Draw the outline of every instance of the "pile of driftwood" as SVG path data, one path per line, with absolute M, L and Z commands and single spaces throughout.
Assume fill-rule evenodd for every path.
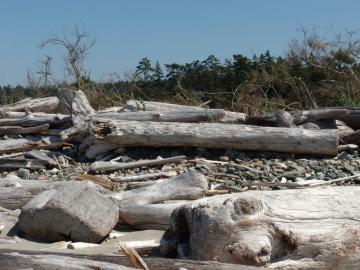
M 340 151 L 360 143 L 360 109 L 330 108 L 291 112 L 282 111 L 256 116 L 222 110 L 155 102 L 130 100 L 124 106 L 95 111 L 91 106 L 82 91 L 64 91 L 63 96 L 69 114 L 56 113 L 60 99 L 54 97 L 24 100 L 14 104 L 0 107 L 0 134 L 7 137 L 0 141 L 0 168 L 7 170 L 21 168 L 38 169 L 61 166 L 61 162 L 47 151 L 77 145 L 80 155 L 92 161 L 88 173 L 77 174 L 76 181 L 25 180 L 9 175 L 0 179 L 0 220 L 16 219 L 19 235 L 42 241 L 52 242 L 70 240 L 77 242 L 98 243 L 104 240 L 116 225 L 126 225 L 138 229 L 166 229 L 159 251 L 164 256 L 184 259 L 176 262 L 178 268 L 171 268 L 175 261 L 147 259 L 150 269 L 177 269 L 181 267 L 193 269 L 234 269 L 229 263 L 241 264 L 236 269 L 259 269 L 265 267 L 272 269 L 358 269 L 360 264 L 360 246 L 359 187 L 324 187 L 327 181 L 311 181 L 291 183 L 290 188 L 314 188 L 276 191 L 256 191 L 203 198 L 207 195 L 217 195 L 209 190 L 209 179 L 197 172 L 179 174 L 165 171 L 144 175 L 120 176 L 107 180 L 92 174 L 99 171 L 103 173 L 145 166 L 154 166 L 185 161 L 185 155 L 161 159 L 119 162 L 112 159 L 125 151 L 127 147 L 197 147 L 280 152 L 326 156 L 335 156 Z M 0 254 L 0 263 L 10 269 L 40 265 L 44 269 L 61 269 L 56 262 L 66 259 L 73 269 L 131 269 L 126 267 L 116 268 L 113 258 L 87 258 L 75 259 L 64 255 L 40 253 L 16 253 L 8 249 Z M 121 182 L 133 183 L 132 189 L 124 191 L 116 189 Z M 224 263 L 192 262 L 185 260 L 218 261 Z M 21 209 L 20 214 L 15 209 Z

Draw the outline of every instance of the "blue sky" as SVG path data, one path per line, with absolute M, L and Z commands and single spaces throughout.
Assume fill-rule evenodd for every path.
M 147 56 L 153 61 L 159 60 L 161 64 L 174 62 L 181 63 L 198 59 L 203 59 L 212 53 L 223 59 L 229 57 L 236 53 L 250 55 L 263 52 L 268 49 L 274 54 L 284 54 L 290 39 L 299 35 L 296 30 L 301 25 L 308 28 L 333 26 L 338 30 L 360 28 L 360 1 L 354 0 L 303 0 L 299 1 L 285 0 L 237 0 L 183 0 L 179 1 L 169 0 L 96 0 L 61 0 L 56 1 L 44 0 L 0 0 L 0 85 L 26 83 L 26 70 L 36 70 L 36 64 L 42 54 L 51 53 L 55 58 L 55 78 L 63 79 L 62 65 L 59 50 L 42 50 L 37 47 L 41 41 L 65 29 L 72 30 L 74 26 L 85 27 L 96 35 L 96 44 L 87 58 L 86 65 L 91 71 L 93 79 L 104 79 L 108 73 L 114 72 L 121 74 L 134 69 L 140 58 Z

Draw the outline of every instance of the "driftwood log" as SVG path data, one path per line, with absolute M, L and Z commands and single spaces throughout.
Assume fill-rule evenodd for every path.
M 183 258 L 199 260 L 215 260 L 225 262 L 263 266 L 273 269 L 314 269 L 341 269 L 354 270 L 360 268 L 360 187 L 328 187 L 297 190 L 269 191 L 255 191 L 238 194 L 218 196 L 199 200 L 176 209 L 171 218 L 171 225 L 165 234 L 161 242 L 161 252 L 165 255 L 173 255 Z
M 71 253 L 66 254 L 58 252 L 34 251 L 4 250 L 0 250 L 0 265 L 7 270 L 32 269 L 61 270 L 91 270 L 97 269 L 106 270 L 110 270 L 114 269 L 118 270 L 130 268 L 120 268 L 124 266 L 133 267 L 127 257 L 123 256 L 97 255 L 83 255 Z M 168 259 L 157 257 L 144 257 L 143 260 L 151 270 L 177 270 L 181 269 L 198 270 L 260 270 L 264 268 L 250 266 L 236 265 L 211 261 L 198 261 L 171 259 Z M 75 260 L 80 260 L 76 263 L 73 263 Z M 73 267 L 81 267 L 82 268 L 70 268 Z M 118 268 L 110 268 L 116 266 Z
M 102 122 L 92 122 L 90 128 L 90 132 L 99 143 L 105 143 L 116 144 L 124 146 L 152 146 L 157 147 L 180 146 L 184 147 L 229 148 L 245 150 L 285 152 L 293 153 L 326 155 L 337 155 L 338 135 L 337 130 L 307 130 L 288 128 L 282 128 L 262 127 L 243 125 L 232 125 L 213 123 L 179 123 L 157 122 L 117 121 L 104 121 Z
M 158 112 L 165 111 L 194 111 L 192 110 L 205 111 L 209 110 L 201 107 L 199 107 L 182 105 L 167 103 L 147 101 L 132 100 L 128 100 L 123 108 L 132 111 L 160 111 Z M 227 123 L 244 123 L 246 119 L 246 114 L 242 113 L 235 112 L 225 111 L 225 115 L 217 121 Z
M 307 122 L 314 122 L 319 120 L 328 119 L 337 119 L 341 120 L 351 112 L 347 109 L 339 108 L 341 109 L 335 108 L 326 108 L 324 109 L 318 109 L 299 111 L 290 112 L 293 118 L 293 123 L 296 125 L 300 125 Z M 277 118 L 275 113 L 265 113 L 265 114 L 253 116 L 249 116 L 246 121 L 246 124 L 260 125 L 269 126 L 276 126 L 277 122 Z
M 115 113 L 106 113 L 96 114 L 90 118 L 94 119 L 105 119 L 118 120 L 141 121 L 169 122 L 191 122 L 212 121 L 216 122 L 221 119 L 225 116 L 225 111 L 221 109 L 205 109 L 201 110 L 175 111 L 161 111 L 157 112 L 149 111 L 127 112 Z
M 48 97 L 44 98 L 39 98 L 35 99 L 27 98 L 13 104 L 5 105 L 0 107 L 0 111 L 6 112 L 10 111 L 17 112 L 26 112 L 24 111 L 29 110 L 32 112 L 43 112 L 47 113 L 52 112 L 56 109 L 59 103 L 59 101 L 57 97 Z

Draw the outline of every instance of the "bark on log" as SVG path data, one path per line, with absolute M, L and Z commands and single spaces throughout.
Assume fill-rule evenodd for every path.
M 187 111 L 192 110 L 205 111 L 209 109 L 199 107 L 182 105 L 167 103 L 147 101 L 132 100 L 128 100 L 123 108 L 132 111 Z M 228 123 L 244 123 L 246 119 L 246 114 L 242 113 L 235 112 L 225 111 L 225 116 L 221 119 L 219 119 L 219 122 Z
M 126 112 L 118 113 L 106 113 L 96 114 L 90 117 L 93 119 L 102 119 L 119 120 L 142 121 L 168 122 L 198 122 L 211 121 L 217 122 L 225 116 L 225 111 L 221 109 L 201 109 L 203 110 L 171 111 L 160 111 L 156 112 L 150 111 Z
M 90 132 L 99 143 L 103 142 L 127 146 L 147 146 L 162 147 L 173 146 L 194 147 L 217 148 L 229 148 L 246 150 L 284 152 L 304 154 L 331 155 L 337 155 L 338 137 L 338 132 L 334 130 L 319 131 L 285 128 L 262 127 L 242 125 L 231 125 L 211 123 L 182 123 L 121 121 L 91 122 Z
M 23 251 L 7 249 L 0 250 L 0 265 L 4 266 L 8 270 L 17 270 L 29 267 L 37 267 L 33 269 L 48 270 L 47 265 L 43 268 L 41 268 L 41 260 L 47 261 L 54 256 L 62 256 L 62 261 L 66 263 L 66 258 L 75 258 L 83 260 L 89 260 L 99 262 L 105 262 L 131 267 L 131 265 L 128 258 L 123 256 L 97 255 L 85 255 L 70 253 L 65 254 L 60 252 L 32 251 L 24 250 Z M 198 270 L 234 270 L 234 266 L 236 270 L 260 270 L 265 268 L 249 266 L 238 265 L 209 261 L 194 261 L 188 260 L 168 259 L 157 257 L 144 257 L 143 259 L 147 265 L 152 270 L 177 270 L 181 269 Z M 38 258 L 38 264 L 34 266 L 31 259 L 34 257 Z M 56 269 L 59 270 L 69 270 L 69 268 L 62 268 L 58 265 Z M 89 269 L 96 269 L 94 266 Z M 13 256 L 9 256 L 9 254 L 13 254 Z M 104 270 L 108 268 L 100 268 Z M 87 269 L 86 267 L 81 269 Z
M 298 190 L 268 191 L 257 191 L 228 195 L 219 196 L 203 199 L 176 209 L 171 218 L 171 225 L 165 234 L 161 242 L 161 252 L 166 255 L 176 255 L 180 258 L 187 258 L 199 260 L 215 260 L 234 263 L 253 265 L 264 265 L 272 269 L 324 269 L 341 269 L 354 270 L 359 268 L 360 262 L 360 187 L 329 187 Z
M 313 122 L 324 119 L 337 119 L 342 120 L 343 117 L 348 115 L 351 111 L 345 109 L 324 108 L 326 109 L 318 109 L 299 111 L 290 112 L 294 119 L 294 124 L 299 125 L 308 122 Z M 253 116 L 249 116 L 246 121 L 246 124 L 259 125 L 272 126 L 276 126 L 277 120 L 275 113 L 267 113 L 261 115 Z
M 43 112 L 47 113 L 52 112 L 57 108 L 59 101 L 57 97 L 47 97 L 45 98 L 39 98 L 35 99 L 27 98 L 13 104 L 1 106 L 0 111 L 5 111 L 24 112 L 28 109 L 32 112 Z

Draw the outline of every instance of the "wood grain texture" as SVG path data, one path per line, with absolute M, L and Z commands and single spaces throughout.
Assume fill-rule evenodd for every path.
M 93 122 L 90 127 L 90 132 L 99 143 L 104 142 L 126 146 L 142 146 L 165 147 L 173 146 L 215 148 L 221 148 L 225 149 L 230 148 L 242 150 L 267 151 L 284 152 L 304 154 L 331 155 L 337 155 L 338 138 L 338 134 L 337 130 L 308 130 L 289 128 L 281 128 L 263 127 L 243 125 L 231 125 L 215 123 L 179 123 L 157 122 L 117 121 L 105 121 L 103 122 Z
M 171 225 L 162 240 L 162 253 L 168 255 L 172 253 L 181 258 L 200 260 L 216 260 L 231 263 L 265 266 L 271 269 L 315 269 L 352 270 L 359 269 L 360 263 L 360 187 L 328 187 L 297 190 L 269 191 L 253 191 L 244 193 L 218 196 L 202 199 L 176 209 L 173 213 L 171 220 Z

